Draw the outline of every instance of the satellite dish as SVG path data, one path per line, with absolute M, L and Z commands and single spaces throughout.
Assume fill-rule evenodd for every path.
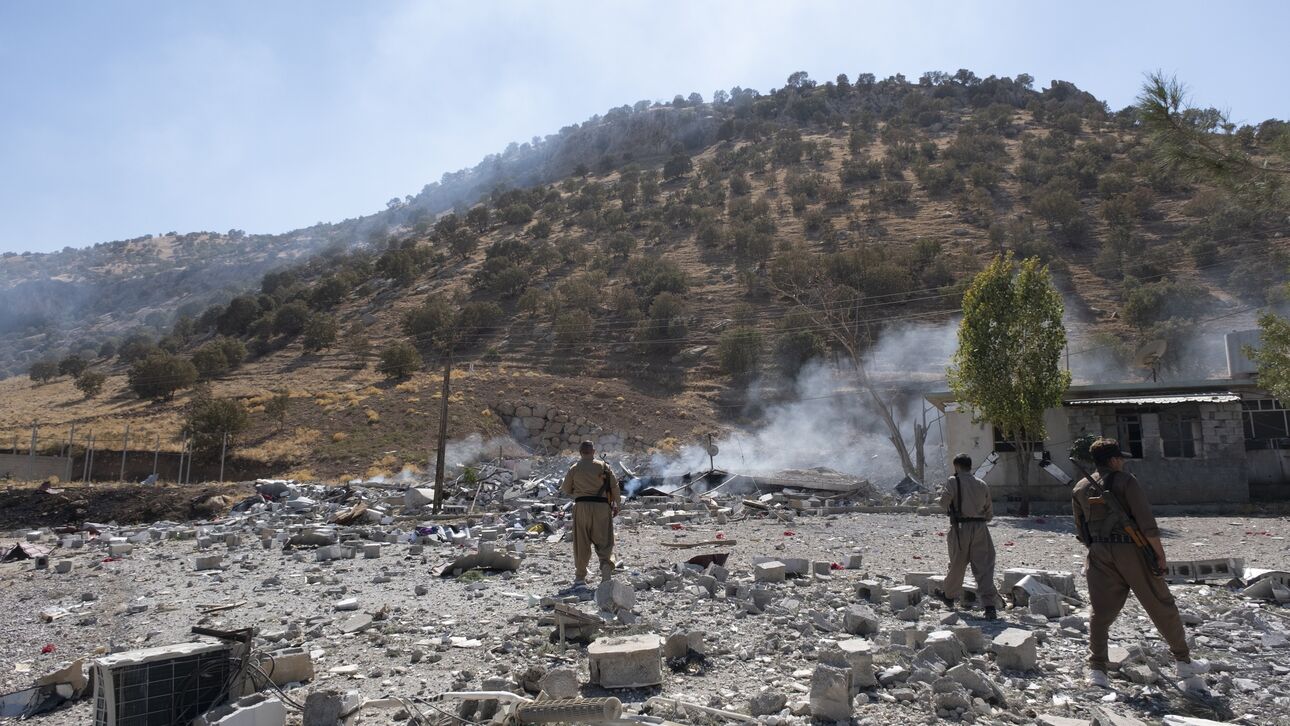
M 1138 348 L 1134 356 L 1133 362 L 1136 367 L 1150 369 L 1153 382 L 1157 380 L 1158 369 L 1160 361 L 1167 350 L 1167 340 L 1157 339 L 1148 342 Z
M 719 452 L 719 447 L 715 444 L 709 444 L 706 448 L 707 453 L 711 456 L 716 456 Z

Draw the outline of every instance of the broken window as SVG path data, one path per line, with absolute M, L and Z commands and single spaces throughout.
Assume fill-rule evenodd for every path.
M 993 436 L 994 440 L 993 451 L 1002 453 L 1016 451 L 1016 447 L 1013 440 L 1004 436 L 1001 430 L 997 427 L 993 427 Z M 1031 440 L 1023 434 L 1023 441 L 1028 441 L 1030 447 L 1033 452 L 1041 452 L 1045 450 L 1042 440 Z
M 1116 413 L 1117 438 L 1121 449 L 1128 451 L 1133 458 L 1139 459 L 1143 458 L 1143 441 L 1141 417 L 1137 409 L 1119 409 Z
M 1185 409 L 1161 413 L 1159 417 L 1163 456 L 1167 458 L 1196 458 L 1199 445 L 1201 426 L 1198 411 Z
M 1280 401 L 1273 399 L 1242 400 L 1244 432 L 1247 450 L 1266 449 L 1290 449 L 1290 410 Z

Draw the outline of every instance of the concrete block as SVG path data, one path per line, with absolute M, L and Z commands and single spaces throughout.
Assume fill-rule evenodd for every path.
M 334 607 L 336 611 L 357 611 L 359 608 L 359 601 L 355 598 L 346 598 L 335 603 Z
M 855 635 L 870 635 L 878 632 L 878 617 L 871 608 L 863 605 L 854 605 L 847 608 L 843 617 L 843 627 L 847 633 Z
M 832 563 L 828 561 L 811 561 L 811 570 L 813 575 L 819 577 L 829 577 L 832 573 L 831 567 Z
M 418 508 L 433 504 L 434 492 L 433 488 L 410 488 L 404 491 L 404 505 L 409 508 Z
M 924 630 L 917 628 L 907 628 L 890 632 L 890 640 L 893 645 L 902 645 L 911 648 L 921 648 L 929 635 L 929 631 Z
M 284 726 L 286 719 L 286 708 L 283 702 L 269 695 L 261 693 L 254 693 L 209 711 L 194 722 L 198 726 Z
M 381 543 L 366 543 L 362 545 L 362 552 L 365 559 L 376 559 L 380 557 L 381 551 Z
M 338 691 L 330 690 L 321 690 L 310 692 L 306 698 L 302 722 L 302 726 L 338 726 L 342 723 L 341 716 L 355 709 L 362 701 L 362 696 L 357 692 L 342 694 Z
M 129 543 L 115 543 L 109 545 L 109 555 L 113 557 L 123 557 L 128 555 L 132 552 L 134 545 Z
M 995 637 L 991 645 L 991 649 L 996 655 L 996 662 L 1001 670 L 1029 671 L 1037 668 L 1038 664 L 1036 639 L 1033 632 L 1015 628 L 1007 628 L 999 635 Z
M 851 696 L 851 670 L 824 665 L 817 665 L 812 675 L 809 695 L 810 713 L 815 719 L 848 722 L 853 714 Z
M 1042 570 L 1030 568 L 1010 568 L 1003 571 L 1003 583 L 1000 589 L 1003 592 L 1010 592 L 1021 579 L 1027 576 L 1031 576 L 1063 595 L 1070 597 L 1078 597 L 1075 585 L 1075 578 L 1071 572 Z
M 1051 619 L 1061 617 L 1065 614 L 1061 597 L 1057 592 L 1043 593 L 1029 597 L 1029 608 L 1030 614 Z
M 924 595 L 930 595 L 932 590 L 929 589 L 929 580 L 937 574 L 930 572 L 907 572 L 904 578 L 905 585 L 918 587 Z
M 860 638 L 839 641 L 838 646 L 843 658 L 851 670 L 852 688 L 867 688 L 876 686 L 877 682 L 873 665 L 873 646 L 870 641 Z
M 663 647 L 662 656 L 666 659 L 684 658 L 688 653 L 689 649 L 689 643 L 687 635 L 682 632 L 675 632 L 668 637 Z
M 949 669 L 945 675 L 966 688 L 973 696 L 988 700 L 992 699 L 1001 699 L 1002 693 L 987 675 L 965 663 Z
M 602 610 L 614 613 L 622 611 L 631 611 L 636 601 L 635 591 L 629 583 L 615 580 L 608 580 L 601 583 L 597 588 L 595 594 L 595 600 L 598 607 Z
M 635 688 L 662 684 L 661 654 L 663 639 L 657 635 L 649 634 L 597 639 L 588 648 L 590 683 L 606 688 Z
M 805 577 L 809 576 L 811 572 L 811 564 L 810 560 L 802 558 L 778 558 L 784 565 L 786 575 Z
M 987 644 L 980 628 L 975 626 L 958 625 L 960 626 L 952 626 L 950 629 L 964 646 L 968 652 L 973 654 L 982 653 L 987 650 Z
M 846 570 L 859 569 L 862 567 L 863 557 L 861 553 L 844 555 L 841 563 Z
M 757 582 L 784 582 L 786 575 L 786 566 L 781 562 L 772 560 L 763 562 L 754 565 L 754 580 Z
M 195 571 L 199 571 L 218 570 L 223 568 L 222 562 L 223 558 L 221 555 L 209 555 L 207 556 L 197 556 L 195 559 Z
M 1036 722 L 1037 726 L 1091 726 L 1091 721 L 1084 719 L 1079 719 L 1071 718 L 1049 714 L 1040 714 L 1037 718 Z
M 899 611 L 905 608 L 918 603 L 921 600 L 923 593 L 920 587 L 912 585 L 902 585 L 891 588 L 888 593 L 888 597 L 890 605 L 893 611 Z
M 576 668 L 556 668 L 549 671 L 539 680 L 538 685 L 540 690 L 553 698 L 560 699 L 578 698 L 580 685 Z
M 861 580 L 857 586 L 857 598 L 876 604 L 880 602 L 885 598 L 886 591 L 884 586 L 876 580 Z
M 1026 575 L 1015 582 L 1010 588 L 1014 602 L 1019 607 L 1028 606 L 1032 597 L 1051 595 L 1058 595 L 1057 591 L 1037 576 L 1031 575 Z
M 1146 723 L 1134 717 L 1120 714 L 1105 708 L 1097 708 L 1094 712 L 1094 717 L 1092 720 L 1092 726 L 1147 726 Z
M 230 549 L 240 547 L 241 543 L 241 536 L 236 533 L 226 533 L 224 536 L 224 544 Z
M 72 571 L 73 565 L 73 561 L 64 559 L 56 562 L 54 567 L 54 571 L 59 574 L 66 574 Z
M 931 649 L 943 661 L 950 666 L 957 665 L 967 657 L 966 649 L 952 631 L 942 630 L 930 633 L 925 642 L 925 647 Z
M 260 666 L 269 676 L 274 685 L 284 686 L 290 683 L 300 683 L 312 680 L 314 676 L 314 668 L 312 660 L 308 652 L 301 648 L 292 647 L 278 650 L 267 654 L 261 661 Z

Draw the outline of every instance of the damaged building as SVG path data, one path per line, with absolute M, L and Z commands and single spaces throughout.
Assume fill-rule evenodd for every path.
M 1259 387 L 1253 363 L 1239 351 L 1249 337 L 1235 333 L 1228 337 L 1228 377 L 1193 381 L 1092 384 L 1069 387 L 1060 406 L 1044 413 L 1047 437 L 1037 444 L 1035 461 L 1030 462 L 1030 501 L 1068 503 L 1071 480 L 1082 476 L 1067 459 L 1073 442 L 1084 435 L 1115 437 L 1133 458 L 1127 467 L 1147 488 L 1152 501 L 1159 504 L 1232 504 L 1285 499 L 1290 495 L 1290 410 L 1285 402 L 1277 400 Z M 998 501 L 1020 501 L 1016 447 L 988 422 L 979 421 L 947 391 L 931 393 L 926 398 L 942 412 L 947 454 L 966 452 L 980 465 L 977 474 L 990 484 Z

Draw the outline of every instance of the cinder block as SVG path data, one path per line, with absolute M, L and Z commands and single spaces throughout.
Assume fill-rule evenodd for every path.
M 1037 653 L 1037 645 L 1035 635 L 1030 631 L 1014 628 L 1008 628 L 994 638 L 990 649 L 996 654 L 996 662 L 1000 669 L 1005 670 L 1026 671 L 1035 670 L 1038 664 Z
M 128 555 L 132 552 L 134 545 L 127 543 L 117 543 L 109 545 L 109 555 L 113 557 L 123 557 Z
M 754 565 L 754 580 L 757 582 L 784 582 L 786 574 L 786 566 L 781 562 L 773 560 L 759 563 Z
M 881 602 L 885 597 L 886 591 L 883 585 L 875 580 L 861 580 L 857 586 L 857 594 L 858 598 L 875 604 Z
M 66 574 L 72 571 L 73 564 L 72 560 L 63 559 L 56 562 L 54 567 L 54 571 L 59 574 Z
M 950 666 L 956 665 L 966 658 L 966 649 L 953 632 L 946 630 L 931 632 L 925 642 L 925 647 L 932 649 L 940 659 Z
M 813 717 L 819 720 L 849 722 L 853 712 L 851 697 L 851 669 L 833 667 L 826 665 L 817 665 L 811 679 L 809 700 L 810 712 Z
M 254 693 L 231 703 L 216 708 L 199 718 L 195 723 L 199 726 L 283 726 L 286 721 L 286 708 L 282 701 L 263 693 Z
M 838 647 L 844 659 L 851 671 L 852 689 L 875 687 L 877 683 L 873 663 L 873 645 L 868 640 L 861 638 L 846 639 L 839 642 Z
M 893 631 L 890 634 L 890 640 L 893 645 L 902 645 L 911 648 L 921 648 L 929 635 L 929 631 L 917 628 L 906 628 L 901 630 Z
M 905 585 L 909 585 L 918 587 L 924 595 L 929 595 L 933 592 L 929 589 L 931 578 L 935 577 L 937 573 L 927 572 L 907 572 L 904 578 Z
M 208 556 L 197 556 L 195 560 L 195 571 L 217 570 L 222 569 L 222 555 L 210 555 Z
M 921 601 L 923 593 L 919 587 L 912 585 L 902 585 L 891 588 L 888 593 L 888 597 L 890 605 L 893 611 L 899 611 L 911 605 L 916 604 Z
M 365 559 L 376 559 L 380 557 L 381 551 L 381 547 L 380 543 L 366 543 L 362 545 L 363 555 Z
M 855 553 L 844 555 L 841 563 L 845 569 L 860 569 L 862 566 L 863 558 L 862 554 Z
M 597 639 L 588 648 L 590 683 L 606 688 L 633 688 L 653 686 L 662 684 L 661 655 L 663 639 L 657 635 L 650 634 Z

